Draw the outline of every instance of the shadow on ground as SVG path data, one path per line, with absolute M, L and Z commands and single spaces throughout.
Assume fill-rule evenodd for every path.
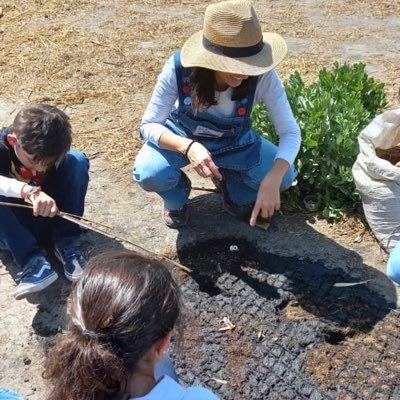
M 52 253 L 51 248 L 47 248 L 48 259 L 53 267 L 56 271 L 59 277 L 57 281 L 41 292 L 35 293 L 20 301 L 28 301 L 29 303 L 37 305 L 37 311 L 32 322 L 32 327 L 36 335 L 45 338 L 51 338 L 66 328 L 67 319 L 66 314 L 67 300 L 71 290 L 71 282 L 65 278 L 61 264 Z M 101 235 L 94 232 L 86 232 L 81 239 L 81 247 L 87 259 L 103 252 L 114 249 L 118 249 L 123 247 L 121 243 L 113 239 Z M 21 270 L 15 263 L 10 253 L 5 250 L 0 250 L 0 261 L 16 283 L 18 280 L 18 275 Z
M 188 307 L 187 342 L 189 351 L 178 363 L 178 371 L 183 382 L 191 385 L 205 382 L 224 399 L 320 399 L 343 398 L 362 399 L 369 391 L 385 399 L 394 395 L 400 374 L 392 360 L 400 341 L 395 332 L 400 325 L 400 319 L 394 310 L 396 306 L 396 289 L 385 274 L 365 264 L 356 252 L 345 248 L 313 229 L 304 215 L 279 216 L 274 219 L 268 231 L 251 228 L 246 222 L 235 219 L 221 212 L 221 201 L 218 195 L 209 194 L 195 197 L 191 202 L 191 222 L 177 233 L 176 260 L 192 269 L 190 276 L 180 275 L 184 299 Z M 325 385 L 320 382 L 321 366 L 309 361 L 308 355 L 313 351 L 327 355 L 323 360 L 329 368 L 345 374 L 345 368 L 338 367 L 338 356 L 347 369 L 358 363 L 358 374 L 347 374 L 345 379 L 327 381 Z M 361 348 L 352 344 L 358 342 L 375 343 L 379 331 L 386 348 L 365 351 L 364 359 L 356 352 Z M 377 369 L 367 363 L 368 357 L 388 359 L 383 368 Z M 234 330 L 220 331 L 222 317 L 228 317 L 236 326 Z M 354 283 L 371 279 L 367 284 L 339 287 L 338 283 Z M 382 385 L 372 385 L 368 377 L 372 374 Z

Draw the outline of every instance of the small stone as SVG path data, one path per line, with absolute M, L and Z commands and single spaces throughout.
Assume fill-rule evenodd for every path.
M 25 365 L 30 365 L 31 363 L 31 359 L 29 357 L 25 357 L 24 356 L 23 361 Z
M 0 18 L 3 17 L 4 14 L 3 9 L 4 8 L 0 7 Z
M 238 246 L 234 245 L 231 245 L 229 248 L 229 249 L 231 252 L 235 252 L 239 251 L 239 250 Z

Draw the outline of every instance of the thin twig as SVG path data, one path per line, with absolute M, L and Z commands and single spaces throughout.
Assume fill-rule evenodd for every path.
M 219 193 L 219 190 L 216 188 L 212 188 L 200 186 L 192 186 L 192 190 L 204 191 L 211 192 Z
M 87 229 L 94 231 L 112 239 L 127 243 L 137 249 L 137 251 L 156 259 L 166 261 L 183 270 L 188 273 L 192 273 L 192 270 L 173 260 L 169 258 L 162 256 L 147 249 L 141 246 L 136 244 L 125 238 L 117 235 L 106 232 L 103 228 L 109 229 L 112 233 L 113 229 L 111 227 L 77 215 L 63 212 L 60 211 L 57 216 L 81 226 Z M 29 205 L 18 204 L 5 202 L 0 202 L 0 206 L 5 206 L 21 208 L 32 209 L 33 207 Z

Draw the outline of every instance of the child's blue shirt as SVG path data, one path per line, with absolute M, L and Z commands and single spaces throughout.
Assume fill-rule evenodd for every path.
M 132 399 L 130 400 L 218 400 L 220 399 L 209 390 L 201 387 L 192 387 L 186 388 L 182 386 L 168 376 L 164 375 L 164 376 L 157 384 L 148 394 L 143 397 Z

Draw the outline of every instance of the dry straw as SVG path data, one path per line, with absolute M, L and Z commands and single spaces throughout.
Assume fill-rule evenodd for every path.
M 181 48 L 186 39 L 201 29 L 206 6 L 215 1 L 185 0 L 64 0 L 31 1 L 17 0 L 5 2 L 0 0 L 3 15 L 0 19 L 0 105 L 7 104 L 9 118 L 0 112 L 1 123 L 10 122 L 11 116 L 22 104 L 44 102 L 56 105 L 69 113 L 75 131 L 74 146 L 93 156 L 100 155 L 123 171 L 128 180 L 129 170 L 135 154 L 141 144 L 138 133 L 139 121 L 150 96 L 157 76 L 166 60 L 174 50 Z M 257 1 L 253 2 L 263 30 L 280 33 L 293 46 L 288 56 L 277 69 L 283 79 L 297 69 L 307 82 L 312 81 L 321 67 L 330 67 L 335 60 L 347 61 L 341 54 L 331 50 L 345 41 L 356 41 L 368 34 L 374 34 L 372 26 L 364 29 L 327 29 L 327 21 L 342 16 L 367 16 L 377 18 L 400 15 L 400 0 L 369 0 L 310 2 L 272 0 L 268 2 Z M 386 82 L 391 105 L 395 102 L 399 80 L 399 65 L 375 56 L 370 63 L 381 67 L 380 79 Z M 302 42 L 306 44 L 302 52 L 297 51 Z M 378 30 L 375 37 L 381 37 L 382 33 Z

